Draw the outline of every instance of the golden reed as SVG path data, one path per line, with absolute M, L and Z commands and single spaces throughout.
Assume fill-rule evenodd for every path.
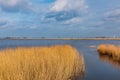
M 119 61 L 120 61 L 120 47 L 118 46 L 113 45 L 109 44 L 101 44 L 100 46 L 99 44 L 98 51 L 101 55 L 107 55 L 112 58 L 114 59 L 112 60 Z
M 74 48 L 68 45 L 57 45 L 59 46 L 43 47 L 23 47 L 13 48 L 5 49 L 0 51 L 0 80 L 73 80 L 71 79 L 75 76 L 78 76 L 83 73 L 84 73 L 85 69 L 84 59 L 82 55 L 77 52 Z

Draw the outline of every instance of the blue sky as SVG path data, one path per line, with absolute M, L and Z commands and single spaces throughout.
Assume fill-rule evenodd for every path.
M 6 37 L 10 36 L 17 37 L 103 37 L 101 36 L 110 37 L 120 37 L 120 0 L 0 0 L 0 37 Z

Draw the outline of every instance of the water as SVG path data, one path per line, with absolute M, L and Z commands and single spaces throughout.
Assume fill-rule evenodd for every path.
M 120 80 L 120 63 L 115 62 L 113 61 L 109 58 L 105 56 L 102 56 L 98 55 L 97 50 L 97 48 L 96 47 L 94 48 L 90 48 L 89 46 L 98 46 L 100 44 L 111 44 L 120 45 L 120 41 L 118 40 L 0 40 L 0 49 L 15 47 L 22 46 L 48 46 L 60 44 L 68 44 L 76 48 L 79 52 L 83 54 L 85 59 L 86 70 L 84 80 Z

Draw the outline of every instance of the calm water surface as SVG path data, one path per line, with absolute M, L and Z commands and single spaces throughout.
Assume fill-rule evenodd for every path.
M 100 44 L 111 44 L 120 45 L 120 41 L 114 40 L 0 40 L 0 49 L 15 47 L 22 46 L 48 46 L 60 44 L 67 44 L 71 45 L 76 48 L 79 52 L 83 54 L 85 58 L 86 70 L 86 71 L 85 75 L 84 80 L 120 80 L 120 63 L 115 62 L 105 56 L 99 56 L 97 52 L 97 48 L 91 48 L 88 46 L 95 45 L 93 46 L 98 46 Z

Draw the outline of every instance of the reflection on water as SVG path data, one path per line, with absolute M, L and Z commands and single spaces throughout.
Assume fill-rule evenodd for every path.
M 119 69 L 120 69 L 120 62 L 118 61 L 113 60 L 113 58 L 107 55 L 103 55 L 99 54 L 99 57 L 101 61 L 106 62 L 114 66 Z

